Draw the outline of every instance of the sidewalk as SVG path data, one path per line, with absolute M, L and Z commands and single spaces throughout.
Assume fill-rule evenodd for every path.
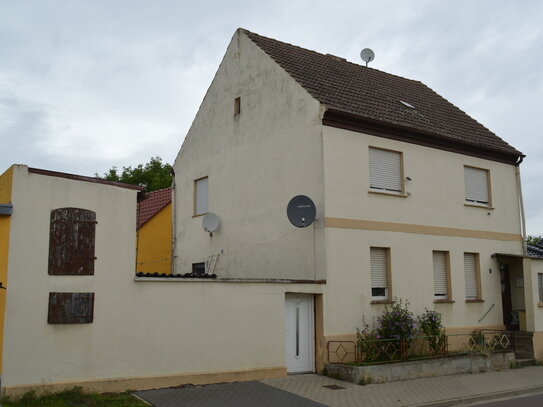
M 289 376 L 284 378 L 262 380 L 261 382 L 279 389 L 284 390 L 331 407 L 373 407 L 420 406 L 450 406 L 470 402 L 481 401 L 539 391 L 543 393 L 543 367 L 538 366 L 519 369 L 509 369 L 499 372 L 445 376 L 363 386 L 313 374 Z M 322 386 L 335 384 L 345 389 L 332 390 Z

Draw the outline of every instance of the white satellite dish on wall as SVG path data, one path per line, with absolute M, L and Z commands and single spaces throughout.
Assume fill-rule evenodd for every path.
M 220 223 L 219 218 L 216 214 L 212 213 L 207 213 L 204 217 L 202 221 L 202 226 L 204 230 L 205 231 L 211 233 L 215 232 L 218 228 Z

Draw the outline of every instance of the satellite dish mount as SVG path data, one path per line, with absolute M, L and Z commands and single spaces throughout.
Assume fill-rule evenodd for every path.
M 216 214 L 212 213 L 207 213 L 204 217 L 202 221 L 202 228 L 212 236 L 214 232 L 218 229 L 220 222 L 219 218 Z
M 369 62 L 370 62 L 375 59 L 375 55 L 373 51 L 372 50 L 368 48 L 364 48 L 361 52 L 360 55 L 361 59 L 365 62 L 367 68 Z
M 310 226 L 314 222 L 316 214 L 316 209 L 315 205 L 312 200 L 308 197 L 304 195 L 298 195 L 291 199 L 288 204 L 287 209 L 287 215 L 290 222 L 295 226 L 299 228 L 304 228 Z

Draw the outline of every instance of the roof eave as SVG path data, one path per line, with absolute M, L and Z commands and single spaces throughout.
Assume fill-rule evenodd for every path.
M 500 151 L 473 145 L 441 136 L 437 134 L 417 130 L 392 123 L 377 120 L 334 109 L 328 108 L 324 113 L 322 124 L 328 126 L 363 133 L 438 149 L 495 161 L 517 166 L 525 156 L 520 152 L 509 152 Z

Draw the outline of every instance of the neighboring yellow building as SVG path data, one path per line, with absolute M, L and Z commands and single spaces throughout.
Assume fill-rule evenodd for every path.
M 13 167 L 11 167 L 0 176 L 0 281 L 2 289 L 0 289 L 0 376 L 2 371 L 2 361 L 3 339 L 4 322 L 6 299 L 6 293 L 5 289 L 7 282 L 8 256 L 9 248 L 10 217 L 11 211 L 11 199 L 12 181 Z
M 137 238 L 137 256 L 136 273 L 147 273 L 170 274 L 171 270 L 172 215 L 172 188 L 167 188 L 146 194 L 143 200 L 138 203 Z

